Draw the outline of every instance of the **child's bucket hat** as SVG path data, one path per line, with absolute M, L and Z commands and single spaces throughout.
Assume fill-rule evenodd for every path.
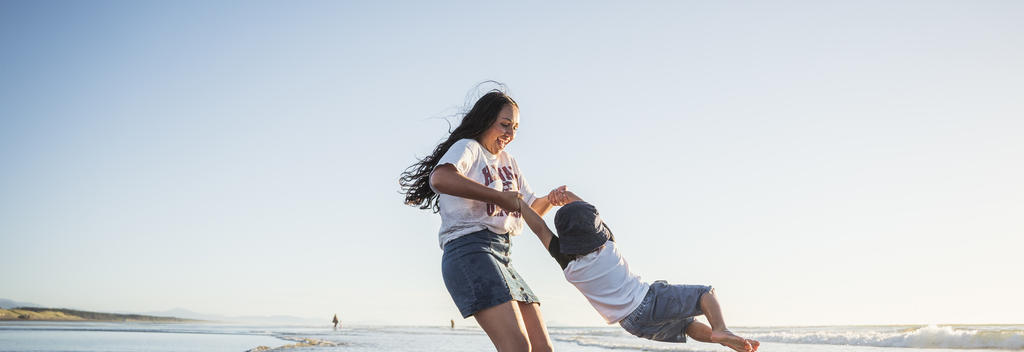
M 559 251 L 563 254 L 587 254 L 602 246 L 612 235 L 611 231 L 601 219 L 598 212 L 594 206 L 584 201 L 576 201 L 561 207 L 556 213 L 554 222 L 559 238 Z

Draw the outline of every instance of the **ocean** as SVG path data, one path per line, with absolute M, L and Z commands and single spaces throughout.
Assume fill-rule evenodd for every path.
M 329 326 L 260 326 L 252 325 L 68 322 L 0 322 L 0 351 L 36 352 L 41 351 L 98 352 L 157 351 L 255 351 L 272 350 L 295 351 L 343 351 L 348 352 L 381 351 L 433 351 L 450 352 L 494 350 L 487 336 L 477 327 L 348 326 L 335 331 Z M 759 351 L 826 352 L 852 351 L 857 352 L 898 351 L 909 352 L 962 352 L 966 349 L 989 351 L 1024 351 L 1024 325 L 909 325 L 901 326 L 766 327 L 739 327 L 731 329 L 741 336 L 762 341 Z M 549 327 L 556 351 L 590 352 L 605 351 L 732 351 L 722 346 L 692 341 L 684 344 L 659 343 L 633 337 L 616 326 L 603 327 Z

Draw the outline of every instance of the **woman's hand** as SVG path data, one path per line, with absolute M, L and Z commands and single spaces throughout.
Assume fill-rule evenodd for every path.
M 497 205 L 506 211 L 510 213 L 516 212 L 520 212 L 522 204 L 526 202 L 522 200 L 522 194 L 516 191 L 503 191 L 498 197 L 496 204 Z
M 452 164 L 446 164 L 437 167 L 431 176 L 430 183 L 438 192 L 458 197 L 475 200 L 496 205 L 509 212 L 516 212 L 520 210 L 518 202 L 522 195 L 517 192 L 501 192 L 483 185 L 462 175 Z

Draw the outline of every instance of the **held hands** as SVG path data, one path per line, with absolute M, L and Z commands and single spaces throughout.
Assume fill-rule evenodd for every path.
M 571 192 L 567 191 L 567 187 L 564 185 L 559 187 L 552 190 L 546 197 L 549 203 L 554 206 L 562 206 L 569 203 L 573 201 L 570 197 Z
M 495 204 L 509 212 L 520 212 L 524 207 L 530 207 L 523 199 L 521 193 L 514 191 L 505 191 L 500 193 Z M 545 197 L 552 206 L 562 206 L 572 202 L 582 200 L 572 192 L 568 191 L 566 186 L 564 185 L 554 189 Z

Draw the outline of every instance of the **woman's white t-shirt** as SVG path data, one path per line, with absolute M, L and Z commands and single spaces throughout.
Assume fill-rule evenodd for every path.
M 438 162 L 437 166 L 452 164 L 462 175 L 487 187 L 500 191 L 517 191 L 522 194 L 526 204 L 532 204 L 537 198 L 522 175 L 516 162 L 510 154 L 503 150 L 496 154 L 491 153 L 474 139 L 463 139 L 454 143 Z M 461 236 L 485 229 L 500 234 L 518 235 L 522 230 L 524 223 L 519 212 L 508 213 L 496 205 L 441 193 L 431 187 L 439 196 L 438 204 L 442 221 L 439 233 L 439 242 L 442 250 L 446 243 Z

